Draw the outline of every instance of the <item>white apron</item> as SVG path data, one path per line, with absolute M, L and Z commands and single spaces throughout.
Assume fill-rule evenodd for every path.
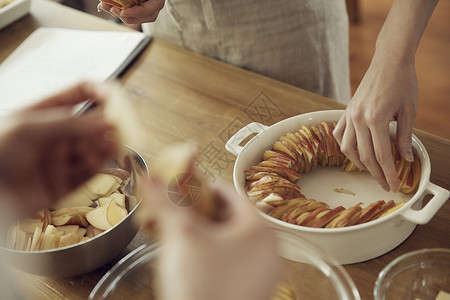
M 188 49 L 287 83 L 336 100 L 346 104 L 350 99 L 349 60 L 348 47 L 348 18 L 344 0 L 166 0 L 165 6 L 154 23 L 144 24 L 143 29 L 146 33 Z

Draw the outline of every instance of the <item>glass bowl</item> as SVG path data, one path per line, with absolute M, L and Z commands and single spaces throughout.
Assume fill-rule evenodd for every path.
M 295 295 L 295 299 L 334 299 L 359 300 L 360 296 L 352 280 L 343 268 L 331 257 L 322 250 L 308 241 L 299 239 L 284 233 L 280 238 L 284 242 L 293 244 L 296 248 L 296 261 L 283 259 L 285 273 L 283 279 Z M 153 283 L 157 280 L 156 260 L 159 252 L 164 250 L 156 244 L 142 245 L 121 260 L 105 274 L 91 292 L 89 299 L 106 299 L 110 300 L 121 299 L 157 299 L 158 293 Z
M 374 294 L 375 300 L 407 299 L 416 300 L 423 300 L 450 299 L 450 249 L 443 249 L 437 248 L 435 249 L 426 249 L 414 251 L 403 255 L 390 262 L 380 273 L 374 287 Z

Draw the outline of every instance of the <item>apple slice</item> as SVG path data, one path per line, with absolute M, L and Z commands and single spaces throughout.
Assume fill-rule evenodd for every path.
M 57 226 L 58 230 L 62 231 L 66 234 L 73 233 L 77 233 L 80 227 L 79 225 L 65 225 L 63 226 Z
M 307 218 L 306 218 L 302 221 L 296 221 L 298 222 L 297 224 L 301 226 L 307 226 L 309 227 L 314 221 L 317 216 L 321 213 L 325 211 L 329 211 L 329 208 L 325 207 L 320 207 L 312 211 L 311 212 L 308 216 Z
M 364 223 L 368 221 L 375 215 L 376 215 L 379 210 L 385 203 L 385 201 L 384 200 L 380 200 L 370 204 L 365 208 L 361 211 L 359 218 L 359 219 L 356 223 L 356 224 L 360 224 Z
M 79 207 L 72 207 L 62 208 L 51 212 L 51 216 L 54 217 L 52 218 L 64 215 L 75 216 L 82 215 L 80 216 L 85 216 L 86 214 L 87 213 L 95 209 L 91 207 L 81 206 L 77 206 Z
M 309 218 L 312 212 L 310 211 L 305 211 L 307 212 L 303 212 L 299 215 L 297 217 L 293 223 L 292 224 L 300 225 L 302 223 L 308 218 Z
M 113 226 L 117 224 L 125 218 L 126 218 L 127 214 L 128 214 L 127 210 L 117 204 L 115 201 L 111 201 L 107 209 L 107 219 L 109 223 Z
M 176 176 L 183 174 L 195 174 L 195 158 L 198 153 L 197 147 L 192 144 L 188 143 L 184 143 L 179 145 L 168 148 L 158 159 L 153 166 L 151 173 L 156 175 L 160 178 L 165 182 L 168 183 Z M 180 182 L 184 182 L 184 178 L 180 178 Z
M 121 193 L 115 192 L 116 193 L 112 193 L 110 196 L 106 197 L 100 197 L 98 200 L 98 205 L 101 206 L 107 206 L 109 205 L 111 201 L 115 201 L 118 205 L 124 208 L 125 208 L 126 205 L 125 200 L 125 195 Z
M 296 183 L 301 176 L 302 175 L 292 170 L 279 165 L 275 163 L 271 162 L 264 161 L 262 166 L 261 165 L 253 166 L 252 169 L 268 172 L 275 173 L 283 177 L 288 179 L 292 182 Z
M 92 193 L 98 196 L 108 196 L 116 190 L 120 185 L 122 181 L 119 177 L 109 174 L 99 173 L 93 177 L 85 183 L 88 190 Z
M 342 212 L 335 218 L 324 227 L 327 228 L 337 228 L 349 226 L 354 224 L 356 221 L 352 220 L 354 216 L 359 216 L 360 211 L 362 210 L 361 205 L 363 203 L 359 203 Z
M 55 226 L 51 225 L 48 225 L 45 230 L 42 238 L 40 250 L 47 250 L 57 248 L 58 242 L 59 244 L 57 233 L 58 231 Z
M 279 152 L 277 152 L 273 150 L 266 150 L 263 155 L 263 159 L 265 160 L 269 160 L 272 157 L 284 157 L 286 158 L 294 161 L 293 158 L 286 156 L 286 155 Z
M 13 246 L 15 250 L 19 250 L 21 251 L 25 249 L 26 248 L 27 238 L 27 233 L 24 231 L 19 228 L 21 227 L 15 226 L 15 240 Z
M 87 229 L 83 227 L 80 227 L 76 233 L 77 233 L 80 238 L 84 237 L 87 232 Z
M 247 184 L 258 180 L 265 176 L 277 177 L 281 177 L 279 175 L 275 173 L 265 172 L 261 172 L 254 170 L 250 170 L 253 172 L 246 174 L 246 178 Z M 244 170 L 244 174 L 246 173 Z
M 42 230 L 44 231 L 48 225 L 50 225 L 52 222 L 52 216 L 49 210 L 48 209 L 44 209 L 43 212 L 43 216 L 42 223 L 43 221 Z
M 35 251 L 39 250 L 40 244 L 41 244 L 42 234 L 43 233 L 42 228 L 36 227 L 35 231 L 32 238 L 32 243 L 30 249 L 30 251 Z
M 107 216 L 107 211 L 109 206 L 100 206 L 87 213 L 86 216 L 87 221 L 92 225 L 97 228 L 104 231 L 112 227 L 112 226 L 109 222 Z
M 42 228 L 43 224 L 43 220 L 39 219 L 24 219 L 26 220 L 19 221 L 17 224 L 21 229 L 27 233 L 32 234 L 35 232 L 35 228 L 38 227 Z
M 283 199 L 293 199 L 306 198 L 302 193 L 295 190 L 290 190 L 283 188 L 278 188 L 276 189 L 272 189 L 268 191 L 263 192 L 259 197 L 259 199 L 263 199 L 267 197 L 268 195 L 272 194 L 276 194 L 280 195 Z
M 100 229 L 99 229 L 95 227 L 93 227 L 93 232 L 94 236 L 97 236 L 103 233 L 105 231 Z
M 138 202 L 137 198 L 135 196 L 131 195 L 125 195 L 125 208 L 126 208 L 128 212 L 130 212 L 137 206 Z
M 88 191 L 86 193 L 86 187 L 83 185 L 71 192 L 62 198 L 52 205 L 52 208 L 56 210 L 62 208 L 82 206 L 88 206 L 92 205 L 93 201 L 93 200 L 98 197 L 95 195 L 91 195 L 93 194 Z
M 328 205 L 324 203 L 317 201 L 314 200 L 314 201 L 304 206 L 296 212 L 298 215 L 298 217 L 294 220 L 292 219 L 288 221 L 292 222 L 294 224 L 300 225 L 306 219 L 304 213 L 307 212 L 312 212 L 318 209 L 327 208 L 328 208 Z M 310 215 L 308 213 L 308 215 L 306 217 Z
M 102 2 L 106 3 L 112 6 L 117 7 L 121 9 L 122 9 L 126 7 L 120 3 L 117 2 L 113 0 L 102 0 Z
M 52 218 L 52 224 L 56 226 L 76 225 L 85 227 L 89 225 L 88 221 L 86 220 L 85 216 L 81 215 L 77 215 L 73 216 L 69 215 L 61 215 Z
M 390 214 L 394 212 L 399 209 L 406 204 L 406 201 L 403 201 L 399 203 L 396 203 L 396 205 L 385 212 L 381 215 L 378 217 L 381 218 Z
M 391 201 L 386 202 L 378 211 L 370 220 L 370 221 L 375 220 L 377 219 L 387 211 L 394 207 L 395 207 L 396 203 L 395 204 L 394 200 L 389 200 Z
M 319 143 L 319 150 L 317 154 L 317 157 L 322 166 L 326 166 L 328 162 L 328 158 L 326 144 L 325 139 L 322 134 L 321 130 L 319 129 L 320 125 L 312 125 L 311 124 L 310 129 L 315 138 Z
M 86 237 L 93 238 L 95 236 L 94 231 L 94 227 L 92 225 L 88 225 L 86 228 Z
M 251 189 L 259 187 L 263 187 L 272 185 L 276 183 L 281 178 L 277 176 L 278 175 L 274 176 L 266 175 L 257 180 L 253 181 L 248 187 Z
M 346 209 L 342 206 L 338 206 L 338 207 L 332 209 L 328 211 L 324 214 L 319 217 L 319 215 L 311 225 L 312 228 L 320 228 L 325 226 L 335 218 L 339 216 L 339 214 L 345 210 Z
M 293 199 L 291 200 L 287 200 L 284 205 L 281 205 L 274 208 L 269 214 L 271 216 L 277 219 L 281 219 L 281 218 L 286 211 L 298 205 L 299 201 L 297 199 Z
M 60 237 L 59 241 L 58 248 L 60 248 L 68 246 L 75 244 L 79 242 L 81 238 L 77 233 L 71 232 Z
M 298 199 L 296 200 L 295 200 L 297 204 L 290 209 L 286 211 L 285 212 L 280 219 L 286 222 L 290 223 L 295 224 L 296 220 L 300 215 L 306 211 L 309 211 L 306 209 L 305 211 L 304 207 L 314 202 L 315 202 L 315 200 L 309 199 Z
M 291 159 L 295 161 L 297 161 L 297 154 L 295 151 L 291 150 L 287 143 L 283 143 L 279 141 L 276 141 L 273 146 L 274 151 L 278 152 Z
M 97 202 L 98 202 L 98 206 L 107 206 L 109 205 L 111 201 L 115 201 L 110 197 L 109 196 L 107 197 L 100 197 Z
M 403 185 L 402 187 L 401 185 L 400 191 L 406 194 L 408 194 L 414 191 L 417 187 L 419 183 L 421 169 L 420 162 L 418 158 L 416 158 L 413 162 L 410 170 Z
M 289 151 L 296 155 L 296 157 L 295 158 L 300 161 L 303 154 L 302 150 L 297 145 L 292 138 L 291 138 L 287 136 L 281 136 L 279 139 L 280 142 L 283 143 L 284 146 L 289 149 Z
M 127 207 L 126 206 L 125 199 L 125 195 L 122 193 L 118 192 L 115 192 L 109 196 L 112 197 L 117 204 L 123 208 Z

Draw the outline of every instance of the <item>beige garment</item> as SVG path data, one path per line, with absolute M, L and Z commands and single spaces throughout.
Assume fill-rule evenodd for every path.
M 348 40 L 348 19 L 344 0 L 166 0 L 166 4 L 155 23 L 143 24 L 144 31 L 151 35 L 194 51 L 253 71 L 345 103 L 350 99 Z

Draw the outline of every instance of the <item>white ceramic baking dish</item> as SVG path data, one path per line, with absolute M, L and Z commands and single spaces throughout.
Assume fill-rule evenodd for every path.
M 381 199 L 398 201 L 407 200 L 405 205 L 390 215 L 367 223 L 341 228 L 328 229 L 304 227 L 287 223 L 269 216 L 263 212 L 259 212 L 268 223 L 271 228 L 278 232 L 286 232 L 306 238 L 319 246 L 332 255 L 340 264 L 351 264 L 371 259 L 381 255 L 391 250 L 403 242 L 413 231 L 417 224 L 425 224 L 432 218 L 449 197 L 449 191 L 430 182 L 431 165 L 427 151 L 419 139 L 414 135 L 412 140 L 414 154 L 420 159 L 421 170 L 419 187 L 415 193 L 409 194 L 385 192 L 367 172 L 341 172 L 339 168 L 319 167 L 315 170 L 301 177 L 298 184 L 302 189 L 302 193 L 309 198 L 325 202 L 334 207 L 341 205 L 347 208 L 361 201 L 364 207 L 368 204 Z M 255 122 L 246 126 L 236 133 L 226 144 L 226 149 L 237 156 L 233 173 L 234 185 L 240 195 L 247 196 L 246 192 L 244 171 L 262 160 L 264 151 L 272 148 L 274 142 L 281 136 L 289 132 L 298 130 L 302 125 L 318 124 L 322 121 L 338 121 L 343 112 L 341 109 L 308 113 L 292 117 L 279 122 L 269 127 Z M 286 258 L 295 260 L 295 249 L 286 249 L 283 253 Z M 355 196 L 335 192 L 335 188 L 344 188 L 354 192 Z M 259 133 L 243 147 L 239 145 L 245 138 L 254 133 Z M 423 207 L 422 203 L 425 195 L 431 195 L 431 199 Z M 395 124 L 391 124 L 391 135 L 395 135 Z

